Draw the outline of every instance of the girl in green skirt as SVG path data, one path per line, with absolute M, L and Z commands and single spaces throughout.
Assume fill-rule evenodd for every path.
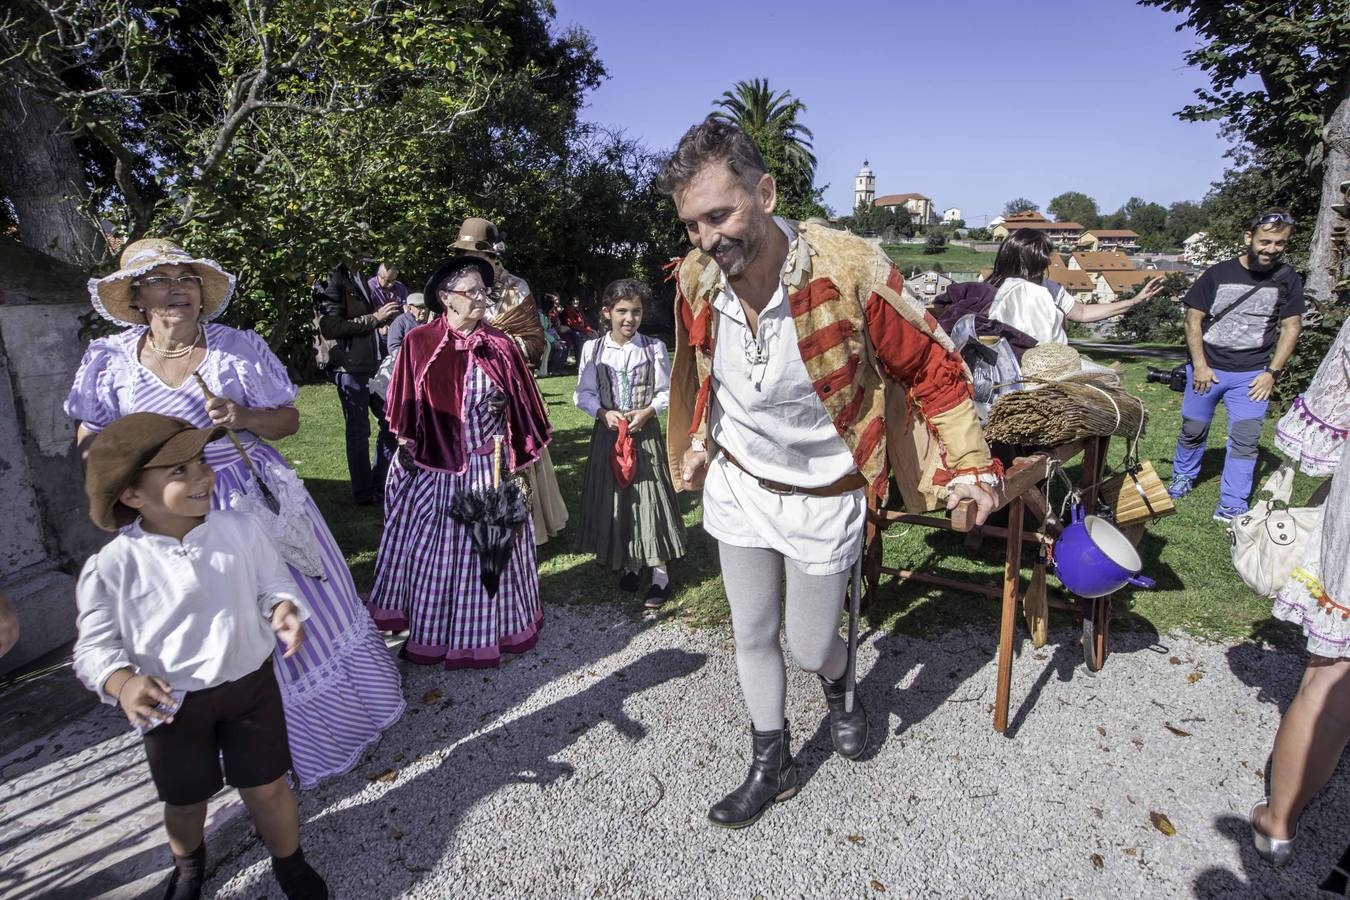
M 623 573 L 619 583 L 620 591 L 636 595 L 644 569 L 651 569 L 651 580 L 643 602 L 647 609 L 659 609 L 669 595 L 668 562 L 686 553 L 685 530 L 666 462 L 666 446 L 657 416 L 669 406 L 670 361 L 667 349 L 661 341 L 639 333 L 644 307 L 652 299 L 648 288 L 636 279 L 621 279 L 608 284 L 601 297 L 601 311 L 608 330 L 583 345 L 574 405 L 596 419 L 584 477 L 580 518 L 576 542 L 578 551 L 594 553 L 600 563 Z M 624 429 L 632 442 L 635 460 L 629 485 L 621 487 L 615 472 L 615 448 Z

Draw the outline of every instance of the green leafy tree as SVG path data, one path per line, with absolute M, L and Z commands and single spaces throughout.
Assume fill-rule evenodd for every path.
M 1167 343 L 1180 342 L 1184 336 L 1184 312 L 1181 300 L 1190 286 L 1190 279 L 1182 273 L 1167 275 L 1159 292 L 1149 299 L 1129 310 L 1118 318 L 1114 327 L 1115 336 L 1130 342 L 1150 342 Z M 1141 285 L 1127 295 L 1132 297 L 1142 289 Z
M 1003 215 L 1006 217 L 1021 212 L 1034 211 L 1039 211 L 1039 206 L 1032 201 L 1024 197 L 1019 197 L 1007 202 L 1004 208 Z
M 924 244 L 923 253 L 926 255 L 936 255 L 945 252 L 948 243 L 946 233 L 940 229 L 929 230 Z
M 755 141 L 778 185 L 780 212 L 789 218 L 802 219 L 825 214 L 822 189 L 815 188 L 816 159 L 812 151 L 812 132 L 799 120 L 807 107 L 788 91 L 774 92 L 764 78 L 739 82 L 714 102 L 711 117 L 736 124 Z
M 1076 222 L 1089 229 L 1098 227 L 1100 220 L 1098 205 L 1094 199 L 1084 193 L 1076 191 L 1067 191 L 1056 196 L 1047 205 L 1048 212 L 1059 222 Z
M 1286 205 L 1303 224 L 1294 235 L 1307 234 L 1307 293 L 1315 299 L 1330 300 L 1338 280 L 1347 275 L 1347 261 L 1333 239 L 1340 183 L 1350 180 L 1350 10 L 1344 0 L 1249 0 L 1225 3 L 1212 0 L 1139 0 L 1184 17 L 1177 29 L 1192 29 L 1202 42 L 1184 58 L 1209 76 L 1209 86 L 1196 91 L 1197 101 L 1177 114 L 1190 121 L 1219 120 L 1235 143 L 1230 155 L 1233 165 L 1210 207 L 1222 212 L 1223 226 L 1232 229 L 1243 214 L 1249 217 L 1265 205 Z M 1225 199 L 1255 200 L 1242 212 L 1217 209 Z
M 1208 216 L 1201 204 L 1190 201 L 1177 201 L 1168 206 L 1166 218 L 1166 234 L 1172 246 L 1180 246 L 1185 239 L 1197 232 L 1205 231 L 1208 226 Z

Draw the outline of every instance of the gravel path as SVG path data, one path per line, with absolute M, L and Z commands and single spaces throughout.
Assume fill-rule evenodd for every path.
M 754 827 L 738 832 L 715 831 L 704 820 L 707 807 L 743 777 L 749 739 L 728 632 L 645 626 L 612 609 L 553 608 L 538 648 L 495 671 L 454 673 L 416 668 L 408 670 L 409 713 L 353 774 L 303 795 L 305 854 L 327 875 L 336 897 L 643 896 L 1244 897 L 1310 897 L 1346 842 L 1347 830 L 1335 814 L 1350 797 L 1344 771 L 1304 818 L 1300 855 L 1289 869 L 1274 873 L 1248 847 L 1245 813 L 1262 792 L 1262 767 L 1279 719 L 1303 669 L 1298 656 L 1274 650 L 1165 638 L 1166 647 L 1121 634 L 1104 671 L 1094 678 L 1083 669 L 1075 634 L 1057 631 L 1042 652 L 1024 643 L 1014 668 L 1012 737 L 999 737 L 990 728 L 995 675 L 993 635 L 965 628 L 929 639 L 870 634 L 860 654 L 861 689 L 873 724 L 872 749 L 860 763 L 845 762 L 831 753 L 816 679 L 795 672 L 789 683 L 789 716 L 805 785 L 798 797 L 773 809 Z M 279 897 L 259 842 L 249 837 L 218 867 L 208 893 L 228 898 Z M 1164 814 L 1176 833 L 1168 837 L 1151 823 L 1152 813 Z

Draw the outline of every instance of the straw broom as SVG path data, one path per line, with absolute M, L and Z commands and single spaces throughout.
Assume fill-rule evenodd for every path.
M 1013 392 L 999 397 L 992 408 L 984 433 L 988 441 L 1023 446 L 1051 446 L 1070 442 L 1085 437 L 1117 434 L 1135 437 L 1142 434 L 1147 422 L 1147 414 L 1143 402 L 1116 383 L 1114 377 L 1104 378 L 1078 376 L 1073 380 L 1057 381 L 1023 380 L 1036 382 L 1044 386 L 1031 390 Z

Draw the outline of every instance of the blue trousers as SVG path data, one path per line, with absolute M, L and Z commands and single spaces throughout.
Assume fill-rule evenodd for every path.
M 1173 475 L 1183 475 L 1193 479 L 1198 475 L 1212 419 L 1219 402 L 1224 404 L 1228 419 L 1228 440 L 1220 487 L 1220 501 L 1224 506 L 1246 508 L 1252 490 L 1260 433 L 1269 401 L 1254 401 L 1247 395 L 1252 382 L 1263 370 L 1243 372 L 1213 371 L 1218 380 L 1203 396 L 1194 392 L 1192 366 L 1187 365 L 1187 385 L 1181 407 L 1182 423 L 1173 461 Z
M 329 374 L 337 387 L 345 423 L 346 454 L 353 498 L 359 502 L 370 502 L 383 488 L 395 447 L 395 440 L 386 425 L 383 400 L 370 392 L 367 386 L 372 374 L 357 374 L 336 371 Z M 369 416 L 373 413 L 379 424 L 374 463 L 371 461 L 369 444 L 370 432 Z

